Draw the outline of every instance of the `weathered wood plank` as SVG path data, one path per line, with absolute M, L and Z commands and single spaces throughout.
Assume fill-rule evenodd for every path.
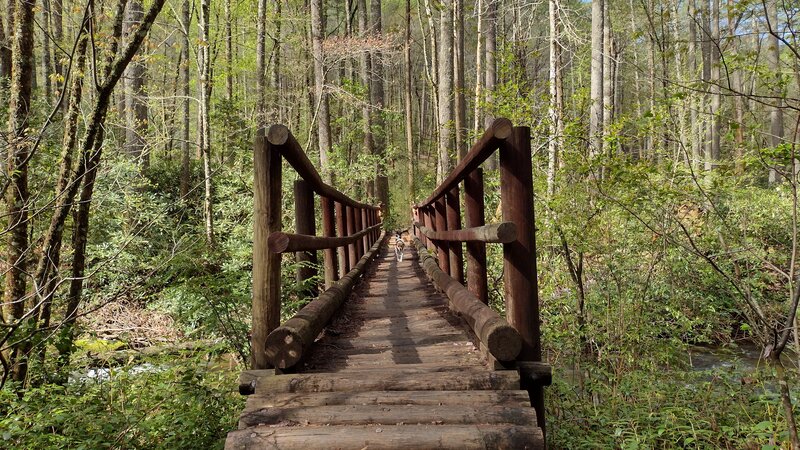
M 524 407 L 530 407 L 530 402 L 527 392 L 523 390 L 505 390 L 501 391 L 483 390 L 481 391 L 392 391 L 301 393 L 257 395 L 249 396 L 247 400 L 247 408 L 252 410 L 260 408 L 275 407 L 295 407 L 337 405 L 444 405 L 452 406 L 485 404 Z
M 428 374 L 424 377 L 409 377 L 404 374 L 388 372 L 369 377 L 357 374 L 337 373 L 302 374 L 278 375 L 258 380 L 255 393 L 320 392 L 345 391 L 349 392 L 395 390 L 519 390 L 519 375 L 515 371 L 479 372 L 448 372 Z
M 431 449 L 450 450 L 507 449 L 532 450 L 545 448 L 541 430 L 537 427 L 505 425 L 479 425 L 382 425 L 311 427 L 272 427 L 266 426 L 254 427 L 229 433 L 225 446 L 225 450 L 243 450 L 250 449 L 269 450 L 354 449 L 385 450 L 401 448 L 405 450 L 427 450 Z
M 440 425 L 473 424 L 506 424 L 528 426 L 536 424 L 536 412 L 531 408 L 488 405 L 453 407 L 449 405 L 443 406 L 427 405 L 327 405 L 308 407 L 288 407 L 246 408 L 239 420 L 239 429 L 260 425 L 274 425 L 286 421 L 296 422 L 306 425 L 352 425 L 375 424 L 387 425 L 428 423 Z

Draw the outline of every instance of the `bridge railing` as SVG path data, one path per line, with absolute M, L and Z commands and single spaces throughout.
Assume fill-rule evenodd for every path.
M 446 293 L 451 303 L 473 329 L 485 350 L 502 364 L 519 369 L 540 421 L 540 426 L 544 426 L 543 386 L 550 383 L 549 367 L 541 362 L 540 332 L 534 221 L 534 208 L 530 128 L 514 127 L 508 119 L 500 118 L 495 120 L 456 167 L 428 198 L 413 208 L 413 232 L 423 266 L 438 288 Z M 486 243 L 499 243 L 503 245 L 503 269 L 506 318 L 502 319 L 488 305 L 488 286 L 486 256 Z M 497 151 L 499 152 L 502 223 L 485 224 L 483 171 L 479 166 Z M 463 190 L 465 226 L 461 224 L 460 196 Z M 466 288 L 465 281 L 462 243 L 466 243 Z M 435 261 L 426 249 L 437 256 Z
M 357 202 L 324 182 L 289 129 L 283 125 L 273 125 L 266 133 L 260 129 L 254 147 L 254 214 L 251 364 L 253 369 L 279 368 L 286 369 L 293 367 L 300 361 L 322 329 L 349 294 L 354 284 L 363 273 L 367 264 L 374 258 L 384 236 L 379 207 Z M 301 283 L 316 275 L 316 253 L 323 249 L 325 291 L 303 308 L 293 317 L 280 326 L 281 292 L 280 263 L 282 253 L 295 252 L 298 260 L 297 281 Z M 282 159 L 286 160 L 301 178 L 294 182 L 295 219 L 295 233 L 282 232 Z M 316 236 L 315 194 L 320 196 L 322 236 Z M 315 296 L 314 290 L 308 294 Z

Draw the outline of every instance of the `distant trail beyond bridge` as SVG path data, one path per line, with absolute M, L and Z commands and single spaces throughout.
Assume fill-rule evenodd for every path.
M 303 209 L 296 218 L 298 231 L 309 230 L 308 234 L 288 234 L 272 228 L 268 241 L 271 258 L 283 251 L 339 250 L 338 265 L 333 251 L 326 252 L 326 291 L 281 326 L 271 331 L 261 347 L 270 367 L 243 372 L 239 391 L 250 396 L 239 420 L 239 429 L 228 434 L 226 449 L 539 449 L 544 447 L 541 387 L 550 383 L 549 367 L 534 358 L 538 347 L 538 303 L 534 341 L 527 335 L 529 329 L 502 318 L 486 305 L 485 243 L 494 242 L 504 244 L 507 296 L 517 293 L 517 301 L 531 301 L 519 294 L 535 292 L 535 281 L 522 288 L 513 273 L 527 273 L 535 280 L 535 264 L 523 270 L 511 270 L 511 264 L 522 267 L 514 258 L 531 257 L 519 247 L 532 248 L 532 227 L 528 243 L 513 221 L 492 225 L 474 224 L 475 191 L 466 188 L 468 228 L 462 229 L 452 210 L 458 198 L 458 186 L 499 146 L 503 160 L 503 142 L 517 131 L 504 118 L 494 125 L 429 200 L 414 208 L 414 226 L 402 262 L 395 261 L 394 240 L 376 232 L 379 216 L 367 207 L 340 207 L 341 203 L 354 202 L 316 179 L 307 191 L 329 197 L 321 205 L 343 212 L 339 235 L 332 231 L 335 215 L 323 214 L 323 236 L 313 236 L 314 226 L 303 225 Z M 271 129 L 264 150 L 283 155 L 307 181 L 315 179 L 294 153 L 291 134 L 283 130 L 277 139 Z M 463 286 L 462 242 L 467 242 L 469 289 Z M 254 262 L 254 293 L 261 276 Z M 363 214 L 364 220 L 352 228 L 347 224 Z M 261 242 L 256 238 L 254 254 L 258 255 Z M 355 284 L 366 272 L 363 282 L 351 293 Z

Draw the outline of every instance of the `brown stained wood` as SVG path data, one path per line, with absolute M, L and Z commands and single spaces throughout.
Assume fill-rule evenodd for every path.
M 447 220 L 445 199 L 441 198 L 435 202 L 434 207 L 435 215 L 434 224 L 436 232 L 444 232 L 449 231 Z M 434 243 L 437 249 L 438 265 L 445 274 L 451 275 L 449 249 L 450 243 L 446 241 L 435 241 Z
M 369 232 L 371 231 L 370 228 L 372 226 L 369 222 L 369 211 L 365 209 L 361 209 L 361 220 L 362 226 L 364 230 L 364 234 L 362 239 L 363 241 L 363 247 L 368 250 L 372 245 L 370 242 Z
M 427 207 L 425 208 L 421 208 L 422 213 L 423 211 L 424 225 L 429 229 L 435 231 L 434 226 L 433 207 Z M 428 251 L 435 251 L 436 249 L 435 243 L 431 240 L 427 240 L 426 247 Z
M 446 211 L 448 232 L 455 232 L 461 229 L 461 222 L 460 203 L 458 185 L 445 195 Z M 459 283 L 464 284 L 463 259 L 463 247 L 461 242 L 449 242 L 450 274 Z
M 273 450 L 302 450 L 317 449 L 392 450 L 398 449 L 411 450 L 468 450 L 505 449 L 526 450 L 544 449 L 544 439 L 540 429 L 532 426 L 498 425 L 437 425 L 433 424 L 419 425 L 375 425 L 351 426 L 307 427 L 273 427 L 265 426 L 253 427 L 229 433 L 224 450 L 243 450 L 248 449 Z
M 290 394 L 272 394 L 261 396 L 248 396 L 246 408 L 250 410 L 273 407 L 295 407 L 337 405 L 397 405 L 468 406 L 481 404 L 520 407 L 531 407 L 527 392 L 522 390 L 494 391 L 396 391 L 346 392 L 304 393 Z
M 349 245 L 363 240 L 367 234 L 375 230 L 379 230 L 382 224 L 377 224 L 371 228 L 363 230 L 351 236 L 341 237 L 329 237 L 287 233 L 283 232 L 277 232 L 270 234 L 268 241 L 270 251 L 274 253 L 281 253 L 303 251 L 311 251 L 327 249 L 332 249 Z
M 264 352 L 273 366 L 283 369 L 292 367 L 299 362 L 335 312 L 349 295 L 355 283 L 361 276 L 369 263 L 377 254 L 383 239 L 381 239 L 373 247 L 346 276 L 317 298 L 300 310 L 297 314 L 267 336 Z
M 501 222 L 501 223 L 441 232 L 435 231 L 419 223 L 415 224 L 420 231 L 422 236 L 429 239 L 455 242 L 478 243 L 506 243 L 513 242 L 516 238 L 517 234 L 516 225 L 509 222 Z
M 485 424 L 507 424 L 525 426 L 536 425 L 536 413 L 532 408 L 482 405 L 462 406 L 455 408 L 449 405 L 445 406 L 425 405 L 327 405 L 323 406 L 292 408 L 293 407 L 246 408 L 240 418 L 239 425 L 240 429 L 263 424 L 268 425 L 279 424 L 284 421 L 298 422 L 304 425 L 358 425 L 369 424 L 392 425 L 406 423 L 413 424 L 434 423 L 438 425 Z
M 350 206 L 346 206 L 346 225 L 347 235 L 350 236 L 355 235 L 357 231 L 355 225 L 354 212 L 354 208 Z M 351 269 L 355 267 L 360 257 L 357 250 L 357 239 L 348 245 L 348 251 L 349 265 Z
M 500 147 L 500 172 L 502 212 L 504 221 L 514 222 L 519 230 L 517 240 L 503 245 L 504 265 L 504 283 L 506 303 L 506 317 L 522 338 L 523 344 L 518 360 L 541 361 L 540 325 L 538 296 L 534 218 L 534 209 L 530 133 L 530 129 L 526 127 L 515 127 L 511 136 Z M 542 386 L 532 386 L 530 390 L 533 404 L 539 414 L 539 425 L 544 429 L 544 402 Z
M 351 392 L 374 391 L 439 390 L 519 390 L 519 375 L 514 371 L 504 371 L 446 372 L 426 374 L 426 376 L 412 377 L 389 370 L 385 374 L 366 377 L 362 374 L 328 373 L 278 375 L 258 380 L 256 387 L 256 394 L 273 393 L 319 392 Z
M 294 183 L 295 221 L 295 228 L 300 235 L 314 235 L 316 231 L 314 195 L 309 183 L 301 179 L 297 179 Z M 306 281 L 317 275 L 317 255 L 316 251 L 296 251 L 295 258 L 297 263 L 296 278 L 299 285 L 303 285 Z M 316 284 L 310 286 L 302 293 L 307 297 L 315 297 L 318 292 Z
M 252 369 L 265 369 L 271 366 L 264 352 L 264 346 L 267 337 L 280 323 L 280 256 L 269 252 L 267 242 L 270 232 L 281 231 L 281 215 L 282 163 L 279 153 L 265 140 L 262 129 L 254 144 L 254 212 L 252 314 L 251 365 Z
M 362 210 L 360 209 L 354 209 L 354 215 L 355 229 L 356 233 L 360 233 L 364 231 Z M 356 240 L 357 254 L 360 259 L 368 249 L 370 247 L 365 247 L 363 239 Z
M 475 143 L 469 152 L 449 175 L 434 191 L 425 201 L 418 204 L 419 207 L 429 206 L 463 181 L 470 173 L 476 169 L 498 149 L 502 143 L 511 135 L 513 127 L 511 122 L 507 119 L 503 118 L 497 118 L 484 133 L 482 137 Z
M 242 395 L 250 395 L 255 393 L 255 387 L 258 379 L 269 376 L 275 375 L 275 369 L 257 369 L 255 370 L 245 370 L 240 373 L 239 380 L 239 393 Z
M 322 196 L 327 197 L 351 207 L 372 209 L 376 209 L 377 207 L 358 202 L 350 198 L 328 185 L 324 183 L 322 179 L 298 142 L 286 126 L 281 124 L 275 124 L 270 127 L 266 137 L 267 141 L 272 144 L 295 170 L 301 178 L 310 183 L 312 189 L 318 194 Z
M 336 222 L 337 237 L 342 238 L 347 236 L 346 207 L 337 201 L 335 204 Z M 339 279 L 343 278 L 350 270 L 349 250 L 349 246 L 345 245 L 338 248 L 338 259 Z
M 466 245 L 467 253 L 467 287 L 479 300 L 488 305 L 488 287 L 486 257 L 486 247 L 484 242 L 474 241 L 468 241 Z M 465 219 L 467 228 L 477 228 L 485 225 L 483 170 L 479 168 L 468 175 L 464 181 L 465 205 Z M 513 238 L 506 242 L 511 242 L 516 239 L 516 226 L 514 225 Z M 497 236 L 500 237 L 500 231 Z
M 326 197 L 321 197 L 320 202 L 322 213 L 322 227 L 323 237 L 332 238 L 336 238 L 335 219 L 335 215 L 334 202 L 330 199 Z M 330 288 L 339 278 L 339 274 L 337 270 L 337 257 L 335 248 L 328 248 L 323 252 L 324 258 L 324 271 L 325 289 Z
M 511 361 L 519 354 L 522 342 L 518 332 L 494 311 L 478 299 L 462 285 L 441 270 L 431 256 L 422 256 L 421 263 L 426 272 L 440 289 L 446 293 L 455 309 L 459 312 L 479 338 L 496 358 L 502 361 Z M 417 238 L 414 243 L 420 251 L 424 248 Z

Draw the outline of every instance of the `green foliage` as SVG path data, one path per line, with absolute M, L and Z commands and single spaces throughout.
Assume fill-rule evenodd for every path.
M 184 360 L 167 359 L 155 359 L 139 365 L 112 369 L 104 376 L 93 379 L 78 375 L 87 368 L 75 368 L 77 378 L 65 385 L 45 385 L 25 390 L 21 399 L 9 389 L 0 390 L 0 447 L 11 449 L 86 449 L 119 448 L 133 449 L 222 448 L 226 432 L 233 429 L 242 401 L 236 390 L 236 374 L 215 369 L 203 356 Z

